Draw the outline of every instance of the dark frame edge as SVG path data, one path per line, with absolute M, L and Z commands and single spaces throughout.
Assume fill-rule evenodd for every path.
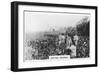
M 96 67 L 98 65 L 94 64 L 88 64 L 86 65 L 79 65 L 67 66 L 58 66 L 50 67 L 46 67 L 34 68 L 26 68 L 18 69 L 14 72 L 16 72 L 29 71 L 34 71 L 47 70 L 51 70 L 64 69 L 77 68 L 83 68 L 92 67 Z
M 57 7 L 63 7 L 76 8 L 81 8 L 90 9 L 94 9 L 98 7 L 96 6 L 92 6 L 80 5 L 67 4 L 62 4 L 52 3 L 48 3 L 36 2 L 30 2 L 18 1 L 13 1 L 13 2 L 18 4 L 21 5 L 33 5 L 33 4 L 37 6 L 44 6 Z
M 18 46 L 18 7 L 17 3 L 13 2 L 11 2 L 11 71 L 17 71 L 18 69 L 18 48 L 17 50 Z
M 95 63 L 97 67 L 98 65 L 98 7 L 95 7 Z

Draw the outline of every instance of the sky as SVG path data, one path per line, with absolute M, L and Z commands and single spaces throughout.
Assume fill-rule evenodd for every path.
M 73 13 L 75 14 L 67 13 L 58 13 L 44 12 L 28 12 L 28 11 L 24 13 L 25 17 L 24 24 L 25 22 L 25 31 L 26 33 L 30 33 L 31 31 L 31 33 L 40 32 L 48 31 L 52 29 L 55 29 L 56 30 L 63 27 L 67 27 L 66 28 L 70 26 L 74 26 L 72 27 L 76 26 L 77 23 L 82 19 L 87 16 L 90 16 L 86 14 L 79 14 Z

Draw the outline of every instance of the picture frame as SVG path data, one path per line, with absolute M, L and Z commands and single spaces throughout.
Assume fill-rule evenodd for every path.
M 11 2 L 11 71 L 16 71 L 14 72 L 21 71 L 30 71 L 41 70 L 60 69 L 72 68 L 91 67 L 96 67 L 97 65 L 97 19 L 97 6 L 74 5 L 64 4 L 43 3 L 29 2 L 23 2 L 13 1 L 15 2 Z

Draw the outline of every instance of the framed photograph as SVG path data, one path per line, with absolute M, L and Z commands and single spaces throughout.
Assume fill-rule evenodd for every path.
M 22 71 L 39 70 L 56 69 L 73 68 L 88 67 L 92 67 L 97 66 L 97 7 L 95 6 L 74 5 L 60 4 L 39 3 L 26 2 L 12 2 L 11 5 L 11 70 L 14 71 Z

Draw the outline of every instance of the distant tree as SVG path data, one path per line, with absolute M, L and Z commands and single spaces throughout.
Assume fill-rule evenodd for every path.
M 75 27 L 77 28 L 78 35 L 85 36 L 89 36 L 89 32 L 90 28 L 89 29 L 90 23 L 90 21 L 88 17 L 87 17 L 83 19 L 78 23 L 79 24 Z
M 66 34 L 70 34 L 68 35 L 73 36 L 78 33 L 77 32 L 77 31 L 75 27 L 68 27 L 66 31 Z

